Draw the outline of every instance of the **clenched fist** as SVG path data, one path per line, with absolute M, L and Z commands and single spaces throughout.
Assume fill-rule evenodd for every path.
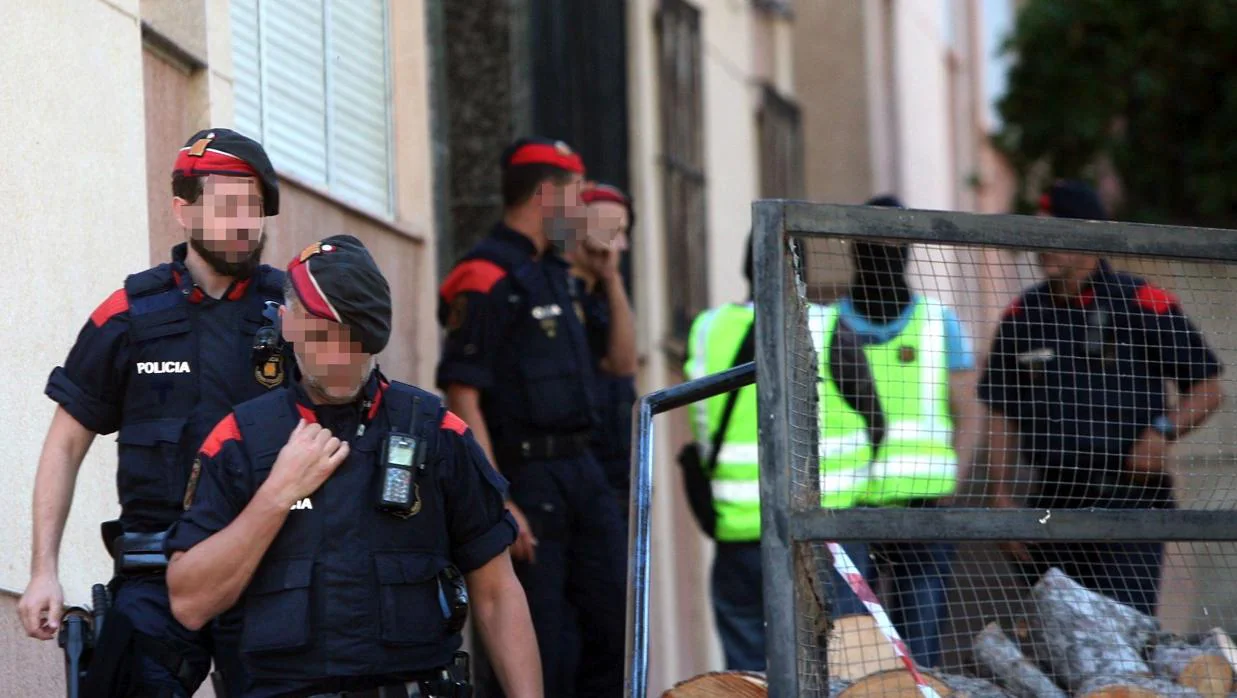
M 311 424 L 302 419 L 279 454 L 268 478 L 262 487 L 268 491 L 276 502 L 287 508 L 316 491 L 346 459 L 349 453 L 349 445 L 332 435 L 330 431 L 317 424 Z

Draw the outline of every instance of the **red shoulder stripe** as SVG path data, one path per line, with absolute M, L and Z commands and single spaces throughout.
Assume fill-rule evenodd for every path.
M 200 450 L 201 454 L 212 458 L 217 456 L 223 445 L 229 441 L 241 441 L 242 437 L 234 414 L 230 414 L 219 422 L 206 438 Z
M 441 422 L 441 429 L 452 431 L 460 435 L 464 434 L 469 427 L 460 417 L 449 411 L 447 411 Z
M 1015 317 L 1021 313 L 1023 309 L 1022 297 L 1016 298 L 1007 306 L 1002 315 L 1003 320 L 1004 319 Z
M 466 292 L 475 292 L 488 293 L 498 281 L 506 276 L 506 271 L 496 264 L 487 260 L 475 259 L 462 262 L 450 273 L 440 288 L 440 294 L 443 299 L 448 302 L 452 301 L 458 294 Z
M 101 327 L 110 319 L 116 315 L 129 309 L 129 302 L 125 291 L 123 288 L 114 292 L 95 309 L 91 315 L 90 319 L 96 327 Z
M 1164 314 L 1178 306 L 1178 299 L 1171 293 L 1165 290 L 1149 284 L 1145 284 L 1136 291 L 1136 302 L 1142 308 L 1156 314 Z

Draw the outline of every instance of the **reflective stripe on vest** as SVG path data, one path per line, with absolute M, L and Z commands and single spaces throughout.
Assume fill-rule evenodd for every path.
M 957 460 L 952 444 L 953 426 L 949 405 L 949 379 L 944 306 L 932 299 L 919 297 L 910 321 L 904 331 L 889 342 L 864 348 L 877 388 L 888 427 L 883 441 L 871 466 L 867 491 L 858 499 L 861 504 L 889 506 L 913 499 L 942 497 L 956 490 Z
M 757 446 L 758 427 L 755 385 L 740 390 L 724 441 L 718 454 L 717 466 L 712 478 L 714 506 L 717 515 L 716 536 L 719 541 L 755 541 L 760 537 L 760 521 Z M 685 366 L 685 375 L 690 380 L 729 369 L 754 318 L 752 305 L 729 304 L 706 311 L 695 319 L 689 338 L 690 357 Z M 691 405 L 693 434 L 707 463 L 715 431 L 719 426 L 728 395 L 724 394 Z

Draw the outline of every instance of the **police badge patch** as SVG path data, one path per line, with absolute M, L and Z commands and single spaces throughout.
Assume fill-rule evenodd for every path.
M 201 464 L 199 455 L 193 462 L 191 471 L 186 488 L 182 504 L 184 510 L 188 511 L 192 504 L 201 473 Z
M 907 364 L 915 362 L 916 357 L 916 352 L 914 347 L 910 345 L 904 345 L 899 348 L 899 360 L 903 363 Z
M 447 322 L 447 331 L 452 332 L 461 328 L 466 320 L 467 312 L 467 296 L 461 293 L 451 301 L 449 308 Z
M 274 354 L 267 359 L 261 366 L 255 368 L 255 377 L 258 383 L 269 389 L 277 386 L 283 383 L 285 371 L 283 357 L 281 354 Z
M 422 501 L 419 489 L 419 483 L 413 483 L 413 495 L 414 501 L 412 507 L 408 511 L 400 512 L 392 511 L 388 512 L 397 517 L 405 520 L 419 514 L 422 509 Z

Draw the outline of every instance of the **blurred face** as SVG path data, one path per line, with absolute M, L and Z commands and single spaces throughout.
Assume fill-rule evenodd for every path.
M 1098 260 L 1096 256 L 1086 254 L 1069 252 L 1039 252 L 1038 257 L 1039 265 L 1045 276 L 1050 281 L 1061 283 L 1082 283 L 1095 268 Z
M 264 225 L 263 208 L 260 183 L 255 178 L 211 175 L 204 178 L 203 191 L 197 202 L 190 203 L 178 197 L 173 200 L 173 207 L 178 219 L 186 229 L 190 244 L 216 272 L 226 276 L 246 278 L 255 271 L 260 261 L 264 240 L 263 229 Z
M 860 275 L 872 283 L 883 283 L 895 279 L 899 279 L 904 275 L 909 256 L 909 246 L 903 245 L 887 244 L 865 240 L 856 240 L 852 248 L 853 262 Z
M 609 201 L 599 201 L 587 206 L 587 236 L 592 243 L 605 247 L 612 247 L 623 253 L 630 248 L 627 232 L 629 221 L 627 209 L 623 205 Z
M 552 180 L 547 180 L 540 185 L 540 202 L 546 236 L 553 242 L 566 243 L 577 239 L 586 231 L 588 211 L 580 199 L 583 180 L 580 174 L 572 174 L 570 179 L 565 183 L 558 183 Z
M 288 342 L 292 343 L 295 356 L 304 378 L 305 386 L 312 396 L 327 404 L 343 404 L 353 401 L 364 387 L 372 367 L 373 356 L 363 351 L 359 342 L 353 340 L 347 326 L 306 313 L 294 299 L 281 310 L 283 335 Z

